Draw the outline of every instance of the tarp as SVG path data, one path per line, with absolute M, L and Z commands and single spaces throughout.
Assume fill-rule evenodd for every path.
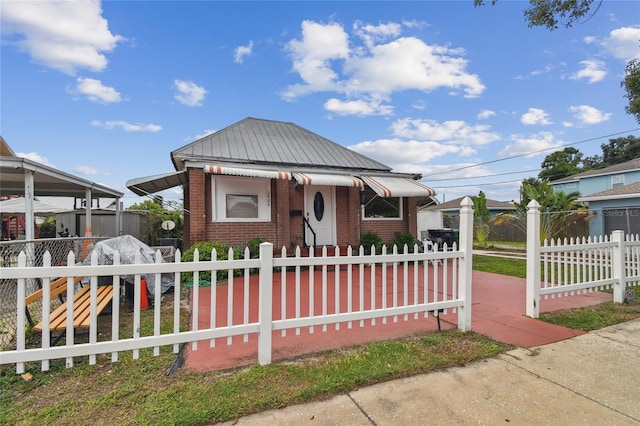
M 97 242 L 82 264 L 87 265 L 91 265 L 91 258 L 95 252 L 98 257 L 98 264 L 103 265 L 112 265 L 115 252 L 120 252 L 120 264 L 134 264 L 136 253 L 141 252 L 141 263 L 155 263 L 155 251 L 147 245 L 129 234 L 104 240 Z M 161 275 L 161 292 L 164 293 L 174 286 L 174 274 L 167 273 Z M 149 298 L 153 296 L 155 289 L 155 274 L 142 275 L 146 279 Z M 120 278 L 130 283 L 134 282 L 134 275 L 121 275 Z
M 6 200 L 0 202 L 0 214 L 25 214 L 25 206 L 26 202 L 24 197 L 20 197 L 18 198 L 13 198 Z M 35 199 L 33 200 L 34 212 L 35 215 L 54 215 L 57 213 L 67 212 L 68 210 L 62 207 L 54 206 Z

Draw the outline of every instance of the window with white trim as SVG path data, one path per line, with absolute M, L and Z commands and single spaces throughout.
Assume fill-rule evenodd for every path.
M 270 196 L 270 179 L 252 178 L 229 176 L 212 176 L 212 220 L 220 222 L 267 222 L 271 220 Z
M 615 188 L 617 187 L 624 186 L 624 176 L 623 174 L 619 174 L 617 175 L 612 175 L 611 178 L 611 188 Z
M 364 192 L 363 204 L 362 208 L 363 212 L 362 215 L 363 219 L 373 219 L 398 220 L 402 219 L 402 197 L 379 197 L 374 191 L 367 187 Z

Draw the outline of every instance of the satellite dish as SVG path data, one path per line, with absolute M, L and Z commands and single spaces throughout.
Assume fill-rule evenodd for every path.
M 169 231 L 174 229 L 175 227 L 175 222 L 174 222 L 171 220 L 166 220 L 162 222 L 161 227 L 164 230 Z

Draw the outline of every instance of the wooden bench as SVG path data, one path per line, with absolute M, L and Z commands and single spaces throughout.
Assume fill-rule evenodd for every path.
M 67 277 L 62 277 L 50 282 L 50 294 L 51 298 L 58 296 L 62 302 L 60 306 L 50 313 L 49 320 L 49 328 L 51 333 L 60 332 L 58 336 L 54 338 L 52 345 L 55 345 L 64 335 L 66 331 L 67 312 L 67 303 L 63 301 L 62 296 L 66 295 L 67 285 Z M 90 286 L 86 285 L 75 292 L 73 300 L 73 324 L 74 328 L 89 328 L 91 317 L 91 297 Z M 97 286 L 96 309 L 96 315 L 98 315 L 111 303 L 113 296 L 113 285 Z M 43 297 L 44 290 L 41 288 L 25 298 L 25 307 L 27 319 L 32 327 L 35 331 L 42 332 L 43 328 L 43 322 L 35 323 L 29 311 L 29 305 Z M 82 279 L 82 277 L 74 277 L 73 282 L 74 288 Z

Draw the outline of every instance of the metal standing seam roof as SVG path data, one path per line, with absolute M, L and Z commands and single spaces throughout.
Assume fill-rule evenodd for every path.
M 293 123 L 259 119 L 249 117 L 232 125 L 171 152 L 171 158 L 177 170 L 184 170 L 186 161 L 199 162 L 220 162 L 229 163 L 324 168 L 390 173 L 392 169 L 387 166 L 320 136 Z

